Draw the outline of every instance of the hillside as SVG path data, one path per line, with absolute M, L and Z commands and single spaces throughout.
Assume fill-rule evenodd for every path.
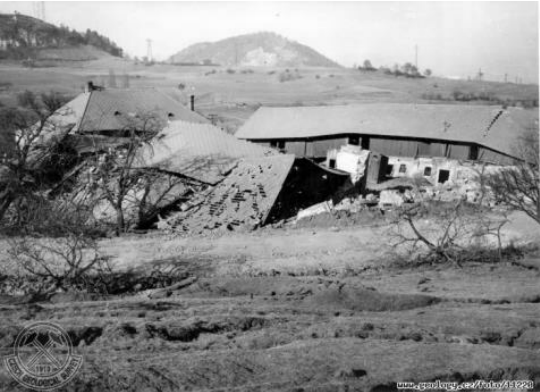
M 271 32 L 262 32 L 233 37 L 215 42 L 198 43 L 190 46 L 171 57 L 169 61 L 173 63 L 207 63 L 218 64 L 222 66 L 261 66 L 284 67 L 301 67 L 305 66 L 316 67 L 339 67 L 339 65 L 311 48 Z
M 92 60 L 110 56 L 122 57 L 122 49 L 109 39 L 92 30 L 88 30 L 84 33 L 80 33 L 65 26 L 57 26 L 29 16 L 18 14 L 0 14 L 0 59 L 31 60 L 60 60 L 75 61 Z

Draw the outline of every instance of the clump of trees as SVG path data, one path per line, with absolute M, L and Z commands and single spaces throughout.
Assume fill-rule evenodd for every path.
M 396 63 L 392 69 L 388 68 L 383 68 L 383 72 L 388 75 L 391 75 L 396 77 L 403 76 L 409 78 L 424 78 L 425 76 L 421 74 L 417 67 L 411 63 L 409 62 L 402 65 L 397 64 Z
M 526 108 L 531 108 L 538 107 L 538 100 L 534 99 L 528 99 L 519 100 L 507 98 L 503 98 L 491 92 L 481 92 L 477 93 L 473 92 L 465 92 L 456 88 L 450 95 L 444 95 L 440 93 L 423 93 L 421 97 L 427 100 L 453 101 L 464 102 L 470 102 L 479 101 L 494 105 L 513 106 L 520 106 Z
M 425 69 L 423 73 L 414 65 L 412 63 L 408 62 L 402 65 L 395 64 L 393 68 L 383 67 L 377 68 L 373 66 L 372 62 L 367 58 L 363 63 L 363 65 L 358 66 L 357 69 L 364 72 L 374 72 L 378 70 L 382 71 L 384 74 L 389 75 L 396 76 L 394 77 L 402 76 L 410 78 L 419 78 L 430 77 L 432 73 L 431 69 Z
M 370 60 L 368 59 L 367 59 L 364 61 L 362 66 L 358 66 L 358 69 L 362 71 L 373 72 L 377 70 L 372 64 Z
M 58 27 L 54 25 L 46 23 L 27 16 L 18 14 L 16 17 L 9 15 L 0 15 L 0 25 L 2 25 L 0 32 L 0 38 L 7 41 L 7 46 L 4 51 L 0 50 L 0 58 L 4 58 L 27 59 L 32 53 L 32 49 L 60 48 L 68 46 L 91 45 L 96 47 L 114 56 L 122 57 L 123 53 L 122 49 L 108 38 L 92 30 L 88 29 L 83 33 L 70 29 L 66 26 L 62 25 Z

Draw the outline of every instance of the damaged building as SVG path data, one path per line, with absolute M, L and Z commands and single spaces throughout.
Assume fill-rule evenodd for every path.
M 519 108 L 503 109 L 495 106 L 383 103 L 368 103 L 359 105 L 308 107 L 261 108 L 235 133 L 238 138 L 247 140 L 282 151 L 326 163 L 330 167 L 335 167 L 338 154 L 347 145 L 378 153 L 389 159 L 380 166 L 387 177 L 413 176 L 420 175 L 430 180 L 433 184 L 451 181 L 458 177 L 458 166 L 480 164 L 511 165 L 515 158 L 514 143 L 528 122 L 534 125 L 535 113 Z
M 179 232 L 197 233 L 210 230 L 253 228 L 293 216 L 301 209 L 326 199 L 350 178 L 346 173 L 325 168 L 309 160 L 289 154 L 281 154 L 274 149 L 239 139 L 210 124 L 208 120 L 157 90 L 97 90 L 90 85 L 88 90 L 58 110 L 49 120 L 52 125 L 49 132 L 44 133 L 44 138 L 59 137 L 78 154 L 78 165 L 67 169 L 60 184 L 73 184 L 68 186 L 55 186 L 53 193 L 66 193 L 77 199 L 91 193 L 98 201 L 92 209 L 95 219 L 105 225 L 113 225 L 116 213 L 112 205 L 99 194 L 104 191 L 94 183 L 92 174 L 96 160 L 112 151 L 122 154 L 122 147 L 129 143 L 130 131 L 143 132 L 151 121 L 153 135 L 149 144 L 141 145 L 133 166 L 135 175 L 141 176 L 140 184 L 129 190 L 123 205 L 127 227 L 150 228 L 159 222 L 159 227 L 167 227 Z M 112 175 L 107 186 L 116 186 Z
M 152 132 L 163 128 L 168 122 L 178 120 L 196 123 L 210 123 L 208 120 L 194 111 L 187 108 L 164 93 L 156 89 L 118 89 L 110 90 L 96 89 L 90 82 L 84 92 L 58 110 L 50 119 L 53 124 L 62 123 L 67 130 L 67 142 L 74 147 L 79 154 L 93 153 L 120 146 L 127 141 L 126 128 L 131 127 L 139 128 L 142 132 L 152 126 Z
M 334 190 L 348 180 L 348 175 L 341 172 L 326 169 L 303 158 L 298 158 L 291 154 L 280 154 L 275 150 L 238 139 L 209 124 L 196 124 L 176 121 L 171 123 L 153 140 L 152 145 L 142 148 L 139 168 L 152 168 L 184 177 L 202 184 L 204 188 L 180 206 L 179 210 L 161 219 L 159 224 L 161 228 L 167 228 L 180 232 L 198 233 L 215 230 L 234 230 L 240 228 L 252 229 L 273 222 L 294 216 L 301 209 L 324 200 L 330 196 Z

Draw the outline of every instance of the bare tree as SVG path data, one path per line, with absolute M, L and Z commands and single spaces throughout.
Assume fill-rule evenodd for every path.
M 114 210 L 116 215 L 116 234 L 121 235 L 126 229 L 125 210 L 129 195 L 135 193 L 141 184 L 141 178 L 145 176 L 136 166 L 139 157 L 138 150 L 145 145 L 149 145 L 153 137 L 161 130 L 164 125 L 160 119 L 151 113 L 142 114 L 124 117 L 124 128 L 119 132 L 125 136 L 125 141 L 122 146 L 117 149 L 110 149 L 104 153 L 95 155 L 94 169 L 91 174 L 93 182 L 102 196 Z
M 23 204 L 29 199 L 37 197 L 37 194 L 50 175 L 54 176 L 60 166 L 65 166 L 68 155 L 62 141 L 69 128 L 60 126 L 51 116 L 66 101 L 57 93 L 42 94 L 38 97 L 29 90 L 18 96 L 19 105 L 24 109 L 12 109 L 2 117 L 2 127 L 7 130 L 14 142 L 12 150 L 0 157 L 0 221 L 4 220 L 6 213 L 11 206 L 15 205 L 17 213 L 17 219 L 20 223 L 20 211 Z
M 539 148 L 538 127 L 530 127 L 527 131 L 518 141 L 515 147 L 516 155 L 521 159 L 512 166 L 503 168 L 493 173 L 486 175 L 486 184 L 491 191 L 496 201 L 512 209 L 523 212 L 540 224 L 540 187 L 539 164 Z

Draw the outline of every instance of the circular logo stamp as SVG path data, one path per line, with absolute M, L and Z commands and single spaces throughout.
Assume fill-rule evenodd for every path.
M 68 334 L 58 325 L 47 322 L 38 322 L 25 327 L 17 336 L 14 346 L 14 353 L 6 358 L 5 363 L 8 371 L 17 382 L 28 388 L 36 390 L 51 390 L 67 384 L 77 373 L 83 362 L 82 356 L 73 354 L 73 346 Z

